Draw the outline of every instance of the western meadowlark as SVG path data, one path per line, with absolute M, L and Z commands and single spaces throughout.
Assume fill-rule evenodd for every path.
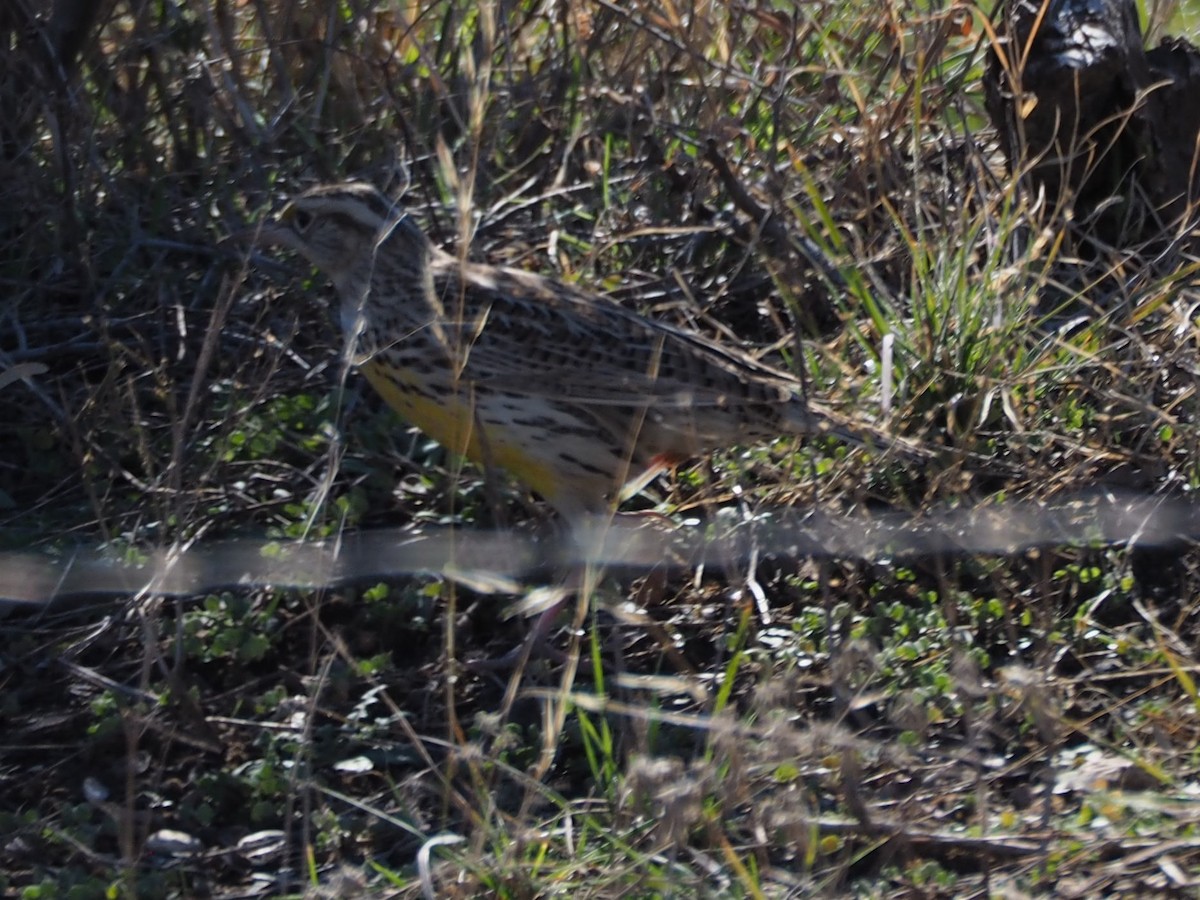
M 856 444 L 873 439 L 804 399 L 798 379 L 704 337 L 629 311 L 610 299 L 547 278 L 508 268 L 466 262 L 434 246 L 406 211 L 370 185 L 349 183 L 314 188 L 299 195 L 258 232 L 257 241 L 294 249 L 332 280 L 341 298 L 340 316 L 353 362 L 394 409 L 444 446 L 483 466 L 503 469 L 535 490 L 570 523 L 609 512 L 629 484 L 644 484 L 654 473 L 715 448 L 780 436 L 831 434 Z

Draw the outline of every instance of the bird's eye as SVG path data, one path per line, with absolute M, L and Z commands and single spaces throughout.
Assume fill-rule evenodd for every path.
M 293 226 L 297 231 L 302 233 L 308 230 L 312 223 L 313 219 L 312 213 L 302 210 L 294 210 L 290 218 Z

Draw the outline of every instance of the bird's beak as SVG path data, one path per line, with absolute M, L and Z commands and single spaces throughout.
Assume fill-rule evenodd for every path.
M 234 231 L 221 242 L 251 248 L 258 247 L 279 246 L 292 249 L 297 249 L 294 232 L 285 225 L 273 220 L 268 220 L 258 224 Z
M 258 224 L 235 231 L 226 237 L 222 242 L 250 247 L 281 246 L 292 249 L 298 249 L 293 231 L 288 225 L 294 211 L 293 205 L 289 204 L 276 215 L 268 218 Z

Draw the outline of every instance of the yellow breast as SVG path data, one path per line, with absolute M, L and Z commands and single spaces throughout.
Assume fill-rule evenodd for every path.
M 570 467 L 555 463 L 559 436 L 544 425 L 535 430 L 499 416 L 494 408 L 481 409 L 472 396 L 470 386 L 463 384 L 456 390 L 452 385 L 422 378 L 412 371 L 391 366 L 377 358 L 364 363 L 360 369 L 373 387 L 394 410 L 444 447 L 486 468 L 503 469 L 535 491 L 560 510 L 580 506 L 593 507 L 593 498 L 583 496 L 576 501 L 573 494 L 597 493 L 596 501 L 602 500 L 612 485 L 584 484 Z

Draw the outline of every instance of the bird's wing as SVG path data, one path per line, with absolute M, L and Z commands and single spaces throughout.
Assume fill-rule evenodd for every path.
M 802 388 L 799 381 L 748 356 L 672 326 L 637 315 L 610 300 L 510 270 L 482 269 L 475 277 L 445 280 L 437 284 L 445 333 L 459 340 L 465 378 L 493 389 L 557 398 L 583 405 L 670 408 L 722 407 L 741 402 L 793 402 Z

